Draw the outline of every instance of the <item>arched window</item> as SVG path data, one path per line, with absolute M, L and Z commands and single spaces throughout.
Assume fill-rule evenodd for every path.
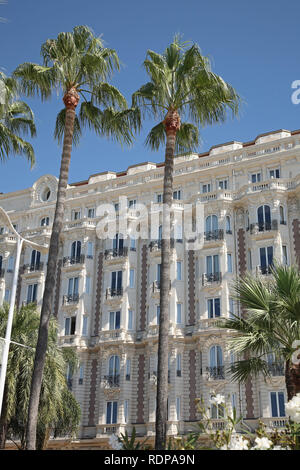
M 218 230 L 218 217 L 215 215 L 211 215 L 206 218 L 205 229 L 206 232 L 213 232 L 217 230 Z
M 42 228 L 44 226 L 49 226 L 50 219 L 48 218 L 50 217 L 45 217 L 41 219 L 41 224 Z
M 120 369 L 120 360 L 119 356 L 115 355 L 114 355 L 110 357 L 108 366 L 108 380 L 110 385 L 119 385 Z
M 226 232 L 227 234 L 231 234 L 232 233 L 231 226 L 231 220 L 230 216 L 226 216 L 225 225 L 226 223 Z
M 36 250 L 32 250 L 31 256 L 30 269 L 32 271 L 38 270 L 40 266 L 40 262 L 41 254 L 40 252 Z
M 215 380 L 224 379 L 224 373 L 223 356 L 222 349 L 219 345 L 215 345 L 210 348 L 209 357 L 209 365 L 210 363 L 209 372 L 209 376 Z
M 71 246 L 71 262 L 77 262 L 80 260 L 81 252 L 81 242 L 79 241 L 74 241 Z
M 257 211 L 258 221 L 259 231 L 268 230 L 272 229 L 271 228 L 271 213 L 270 206 L 268 205 L 264 205 L 259 207 Z

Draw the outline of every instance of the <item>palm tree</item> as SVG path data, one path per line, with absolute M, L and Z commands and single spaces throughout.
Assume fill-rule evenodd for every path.
M 151 80 L 133 94 L 132 104 L 151 116 L 161 121 L 150 132 L 146 140 L 146 145 L 157 151 L 161 145 L 165 145 L 165 164 L 164 171 L 161 260 L 160 303 L 160 316 L 158 358 L 158 375 L 156 421 L 156 449 L 163 449 L 166 443 L 167 400 L 168 392 L 168 339 L 169 321 L 168 317 L 170 280 L 170 212 L 173 196 L 173 168 L 175 152 L 185 152 L 197 149 L 199 142 L 199 128 L 209 124 L 223 122 L 226 118 L 228 109 L 232 109 L 233 115 L 237 114 L 239 102 L 239 98 L 235 90 L 220 77 L 214 74 L 211 70 L 209 60 L 202 55 L 198 45 L 194 44 L 188 48 L 186 43 L 182 43 L 179 37 L 175 37 L 171 45 L 161 55 L 148 49 L 144 67 Z
M 297 267 L 277 266 L 272 269 L 272 277 L 266 281 L 260 277 L 253 277 L 249 274 L 239 280 L 234 284 L 235 298 L 240 303 L 244 313 L 241 318 L 237 316 L 220 323 L 221 328 L 236 330 L 236 335 L 229 340 L 229 348 L 239 356 L 247 358 L 235 362 L 231 368 L 232 378 L 239 381 L 245 381 L 252 375 L 264 374 L 266 376 L 270 375 L 274 366 L 284 363 L 285 382 L 289 401 L 295 394 L 300 393 L 300 365 L 295 362 L 296 341 L 300 341 L 300 272 Z M 274 358 L 274 364 L 270 366 L 268 356 Z
M 61 90 L 63 94 L 64 109 L 57 116 L 55 131 L 55 136 L 61 143 L 63 139 L 63 147 L 55 213 L 50 242 L 48 263 L 37 348 L 31 388 L 27 434 L 27 448 L 34 450 L 39 399 L 47 344 L 48 326 L 51 313 L 59 246 L 60 233 L 62 229 L 72 143 L 77 143 L 84 127 L 91 129 L 99 135 L 111 138 L 118 142 L 128 144 L 132 143 L 132 130 L 138 122 L 138 114 L 126 109 L 126 100 L 118 89 L 107 82 L 113 71 L 119 68 L 119 60 L 115 50 L 104 47 L 101 39 L 94 36 L 93 32 L 86 26 L 76 26 L 72 32 L 58 34 L 57 39 L 49 39 L 41 46 L 41 53 L 43 60 L 43 65 L 24 63 L 17 68 L 13 75 L 20 80 L 23 92 L 30 96 L 38 95 L 43 100 L 50 98 L 53 91 Z M 76 110 L 81 95 L 83 100 L 77 117 Z
M 32 145 L 21 137 L 28 134 L 32 137 L 36 135 L 36 131 L 33 113 L 29 106 L 24 102 L 17 99 L 18 91 L 18 85 L 15 79 L 6 76 L 0 71 L 0 160 L 4 161 L 11 155 L 24 155 L 27 159 L 32 167 L 35 162 L 35 157 Z
M 29 400 L 32 371 L 34 360 L 34 352 L 38 336 L 39 316 L 35 304 L 28 305 L 14 314 L 12 333 L 12 342 L 9 355 L 3 406 L 0 421 L 0 448 L 4 449 L 7 438 L 19 437 L 22 449 L 25 445 L 25 437 Z M 77 359 L 74 350 L 58 347 L 57 338 L 57 328 L 55 319 L 52 319 L 49 326 L 49 335 L 48 346 L 45 364 L 45 372 L 43 376 L 41 395 L 38 417 L 38 448 L 42 450 L 46 446 L 51 430 L 55 435 L 73 433 L 78 427 L 80 419 L 80 408 L 74 397 L 67 387 L 66 374 L 67 363 L 71 363 L 75 368 Z M 8 304 L 0 309 L 0 337 L 4 336 L 5 332 L 8 314 Z

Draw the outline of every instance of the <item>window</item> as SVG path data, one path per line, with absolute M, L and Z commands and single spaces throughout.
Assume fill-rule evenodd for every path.
M 122 251 L 124 246 L 124 240 L 122 234 L 117 233 L 114 238 L 113 241 L 113 250 Z
M 160 319 L 160 305 L 157 305 L 156 308 L 156 322 L 158 326 Z
M 134 200 L 129 200 L 129 202 L 128 207 L 132 209 L 135 209 L 136 207 L 136 203 L 137 203 L 136 199 L 132 199 Z
M 162 225 L 160 225 L 158 229 L 158 240 L 162 240 Z
M 280 215 L 280 224 L 285 225 L 286 225 L 284 213 L 284 209 L 283 206 L 281 206 L 279 207 Z
M 0 235 L 3 235 L 5 233 L 5 229 L 2 225 L 2 227 L 0 227 Z
M 280 178 L 280 169 L 278 168 L 270 170 L 269 171 L 269 177 L 272 178 Z
M 128 423 L 129 405 L 129 400 L 124 400 L 124 422 L 127 423 Z
M 206 259 L 206 273 L 208 274 L 212 274 L 219 273 L 219 255 L 214 255 L 210 256 L 207 256 Z
M 109 312 L 109 330 L 115 330 L 120 329 L 120 311 L 117 311 L 113 312 Z
M 36 250 L 32 250 L 30 266 L 30 270 L 40 269 L 38 268 L 40 267 L 40 263 L 41 253 L 40 252 Z
M 90 218 L 94 218 L 95 216 L 95 209 L 93 208 L 88 208 L 87 213 L 87 217 Z
M 111 272 L 111 290 L 114 291 L 120 291 L 122 288 L 122 271 Z
M 223 359 L 222 348 L 219 346 L 212 346 L 210 350 L 210 367 L 213 368 L 218 368 L 223 366 Z
M 41 219 L 41 224 L 42 228 L 44 226 L 49 226 L 50 221 L 49 217 L 45 217 Z
M 183 280 L 182 279 L 182 263 L 181 261 L 177 261 L 176 268 L 176 279 L 179 281 Z
M 157 269 L 156 267 L 157 274 L 156 278 L 157 278 L 156 280 L 158 284 L 160 284 L 161 276 L 161 264 L 159 264 L 161 263 L 157 264 Z
M 220 317 L 221 314 L 220 309 L 220 298 L 213 298 L 207 300 L 208 314 L 208 318 L 213 318 Z
M 116 213 L 117 212 L 118 214 L 119 210 L 119 203 L 114 203 L 114 208 Z
M 126 361 L 126 381 L 130 381 L 131 371 L 131 359 L 128 358 Z
M 181 417 L 181 399 L 180 397 L 176 397 L 176 420 L 179 421 L 180 421 Z
M 180 353 L 178 353 L 176 357 L 176 373 L 177 377 L 181 377 L 181 367 L 182 357 Z
M 261 174 L 260 172 L 258 173 L 251 174 L 251 182 L 253 183 L 257 183 L 261 181 Z
M 71 252 L 70 257 L 71 255 L 71 261 L 76 262 L 77 262 L 80 260 L 81 252 L 81 242 L 79 241 L 74 241 L 71 246 Z
M 250 248 L 248 251 L 248 269 L 251 270 L 252 270 L 252 256 Z
M 4 300 L 5 302 L 9 303 L 10 299 L 10 289 L 5 289 Z
M 2 254 L 1 256 L 0 254 L 0 272 L 2 270 L 3 258 Z
M 288 265 L 288 258 L 287 251 L 287 247 L 286 245 L 282 245 L 282 261 L 283 265 Z
M 268 246 L 270 247 L 264 247 L 260 248 L 260 267 L 262 274 L 266 274 L 271 270 L 268 268 L 272 267 L 273 263 L 273 246 Z
M 133 312 L 130 308 L 128 311 L 128 330 L 133 330 Z
M 206 193 L 211 192 L 211 184 L 209 183 L 205 184 L 203 184 L 202 187 L 202 193 Z
M 265 229 L 264 228 L 268 230 L 269 229 L 271 228 L 271 213 L 270 206 L 266 205 L 262 206 L 260 206 L 257 211 L 258 221 L 259 230 L 261 231 Z
M 228 180 L 226 179 L 222 180 L 219 180 L 218 183 L 218 189 L 221 190 L 227 190 L 228 188 Z
M 132 268 L 130 268 L 129 277 L 129 286 L 130 288 L 134 288 L 135 282 L 135 270 Z
M 156 198 L 157 203 L 162 203 L 163 199 L 163 195 L 162 194 L 158 194 L 157 193 Z
M 208 232 L 213 232 L 218 230 L 218 217 L 215 215 L 211 215 L 206 218 L 205 227 L 206 234 Z
M 136 239 L 132 237 L 129 238 L 129 242 L 130 250 L 132 251 L 136 251 Z
M 226 232 L 227 234 L 231 234 L 232 233 L 231 226 L 231 220 L 230 216 L 226 216 L 225 223 L 226 228 Z
M 224 418 L 224 405 L 222 404 L 217 405 L 213 404 L 212 403 L 210 410 L 211 415 L 211 419 L 220 419 Z M 213 398 L 213 395 L 211 395 L 211 398 Z
M 117 422 L 118 404 L 118 402 L 114 401 L 109 401 L 108 403 L 107 401 L 106 414 L 106 424 L 116 424 Z
M 70 296 L 74 296 L 78 295 L 78 286 L 79 278 L 77 277 L 75 278 L 69 278 L 68 283 L 68 295 Z
M 79 385 L 82 385 L 83 384 L 84 376 L 84 365 L 81 363 L 79 367 L 79 374 L 78 374 L 79 376 L 78 381 Z
M 77 210 L 72 210 L 72 220 L 79 220 L 81 217 L 81 211 L 76 209 Z
M 227 253 L 227 271 L 228 273 L 232 273 L 233 272 L 232 263 L 232 255 L 231 253 Z
M 89 259 L 93 259 L 93 242 L 88 242 L 87 247 L 87 258 Z
M 27 294 L 27 303 L 32 303 L 36 302 L 37 298 L 37 290 L 38 284 L 30 284 L 32 285 L 28 285 Z
M 86 276 L 85 292 L 86 294 L 90 294 L 90 290 L 91 280 L 90 276 Z
M 12 256 L 11 255 L 8 259 L 7 272 L 13 272 L 14 268 L 14 257 Z
M 76 316 L 71 316 L 73 317 L 69 317 L 65 318 L 65 336 L 73 335 L 75 334 L 76 326 Z
M 120 359 L 118 355 L 114 355 L 110 357 L 108 366 L 108 373 L 110 377 L 119 377 L 120 371 Z
M 181 242 L 183 238 L 183 232 L 182 225 L 176 222 L 175 225 L 175 234 L 174 239 L 175 237 L 176 241 Z
M 176 323 L 178 324 L 182 324 L 182 305 L 181 303 L 177 303 L 177 308 Z
M 82 330 L 82 336 L 87 336 L 88 332 L 88 318 L 85 314 L 83 317 Z
M 173 199 L 176 200 L 181 200 L 181 190 L 177 190 L 173 192 Z
M 230 297 L 229 300 L 229 318 L 234 318 L 234 302 L 233 298 Z
M 285 404 L 284 406 L 285 401 L 284 392 L 270 392 L 271 412 L 272 417 L 284 417 L 285 415 Z

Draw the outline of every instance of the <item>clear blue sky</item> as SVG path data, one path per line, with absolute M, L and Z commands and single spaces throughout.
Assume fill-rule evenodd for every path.
M 80 0 L 8 0 L 7 5 L 0 5 L 0 16 L 7 18 L 7 23 L 0 23 L 0 68 L 9 75 L 18 64 L 27 61 L 40 62 L 40 46 L 47 38 L 56 37 L 60 31 L 70 31 L 76 25 L 85 24 L 93 28 L 95 33 L 101 34 L 109 46 L 116 49 L 124 65 L 121 71 L 113 80 L 130 102 L 132 92 L 148 80 L 141 66 L 148 48 L 161 53 L 172 39 L 174 33 L 181 32 L 186 40 L 191 40 L 199 44 L 203 53 L 211 57 L 214 71 L 235 87 L 246 102 L 239 120 L 230 120 L 223 125 L 206 128 L 201 131 L 203 143 L 198 152 L 204 152 L 213 145 L 232 140 L 246 141 L 251 140 L 258 134 L 282 128 L 294 130 L 300 128 L 300 106 L 291 103 L 291 83 L 300 78 L 300 2 L 296 0 L 243 0 L 179 0 L 110 0 Z M 54 97 L 51 101 L 42 104 L 37 100 L 28 101 L 35 112 L 38 135 L 33 141 L 37 162 L 35 167 L 31 172 L 25 159 L 19 156 L 0 166 L 0 192 L 7 192 L 31 186 L 36 179 L 47 173 L 58 175 L 61 150 L 53 139 L 53 131 L 56 114 L 62 107 L 61 97 Z M 163 151 L 156 153 L 146 150 L 143 144 L 146 134 L 152 123 L 145 120 L 143 131 L 132 148 L 123 150 L 117 145 L 88 133 L 82 138 L 80 146 L 74 150 L 72 156 L 69 182 L 87 179 L 90 174 L 107 170 L 120 171 L 135 163 L 149 160 L 156 162 L 164 160 Z

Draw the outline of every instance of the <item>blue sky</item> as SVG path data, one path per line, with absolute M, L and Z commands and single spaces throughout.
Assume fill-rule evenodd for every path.
M 198 152 L 204 152 L 213 145 L 232 140 L 245 141 L 251 140 L 261 133 L 282 128 L 294 130 L 300 128 L 300 106 L 291 103 L 291 83 L 300 78 L 300 31 L 299 27 L 300 3 L 296 0 L 256 0 L 249 1 L 231 0 L 185 0 L 154 0 L 150 2 L 142 0 L 84 0 L 53 0 L 49 2 L 38 0 L 8 0 L 7 5 L 0 5 L 0 16 L 7 18 L 7 23 L 0 23 L 0 68 L 9 75 L 18 64 L 27 61 L 40 62 L 40 45 L 48 38 L 55 37 L 62 31 L 70 31 L 75 25 L 85 24 L 91 27 L 96 34 L 102 35 L 108 46 L 116 49 L 123 64 L 121 72 L 114 77 L 113 81 L 130 101 L 131 93 L 148 80 L 141 66 L 148 48 L 161 53 L 172 39 L 175 33 L 182 33 L 185 40 L 190 40 L 199 44 L 203 53 L 211 57 L 214 71 L 234 86 L 245 101 L 239 119 L 201 130 L 203 143 Z M 31 186 L 41 175 L 50 173 L 58 176 L 61 150 L 53 139 L 54 124 L 57 112 L 62 108 L 61 97 L 55 97 L 50 101 L 42 104 L 37 100 L 27 100 L 35 113 L 38 135 L 33 141 L 37 162 L 32 171 L 23 157 L 12 157 L 10 161 L 0 165 L 0 192 L 13 191 Z M 147 160 L 156 162 L 164 160 L 164 152 L 150 152 L 144 146 L 145 135 L 151 127 L 151 121 L 144 121 L 144 128 L 132 148 L 122 150 L 120 146 L 86 132 L 78 148 L 74 149 L 72 156 L 69 181 L 73 182 L 85 179 L 91 174 L 107 170 L 120 171 L 133 164 Z

